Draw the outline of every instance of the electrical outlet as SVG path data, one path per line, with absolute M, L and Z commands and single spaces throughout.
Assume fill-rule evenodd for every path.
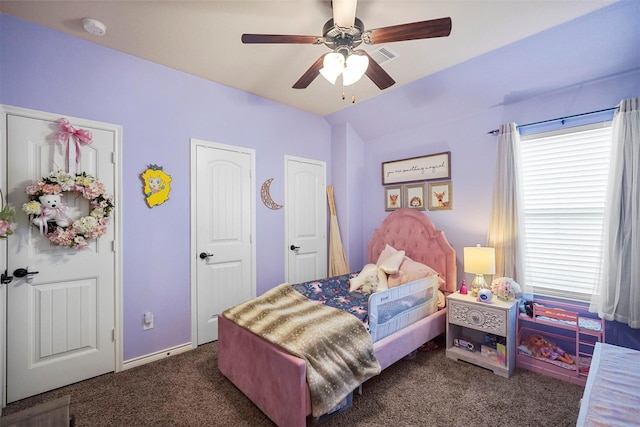
M 150 312 L 146 312 L 143 316 L 143 330 L 153 329 L 154 325 L 154 317 L 152 313 Z

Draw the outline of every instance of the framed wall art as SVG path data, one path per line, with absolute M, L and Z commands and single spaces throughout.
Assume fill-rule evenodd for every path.
M 452 195 L 452 184 L 451 180 L 446 182 L 429 183 L 428 198 L 429 202 L 428 209 L 433 211 L 438 210 L 451 210 L 453 202 Z
M 403 201 L 402 186 L 393 186 L 391 187 L 385 187 L 385 211 L 392 211 L 401 208 L 403 204 L 402 199 Z
M 421 210 L 426 210 L 425 185 L 423 182 L 422 184 L 418 184 L 410 185 L 405 186 L 406 192 L 406 207 Z
M 451 179 L 451 151 L 406 159 L 385 162 L 382 163 L 382 184 L 385 185 L 409 182 Z

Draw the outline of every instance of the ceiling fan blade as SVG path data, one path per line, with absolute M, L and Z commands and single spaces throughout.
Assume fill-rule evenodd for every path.
M 377 44 L 391 42 L 431 38 L 449 36 L 452 26 L 451 17 L 437 19 L 397 25 L 370 30 L 367 38 L 363 33 L 363 42 L 370 44 Z
M 293 86 L 294 89 L 302 89 L 307 88 L 312 81 L 320 74 L 320 70 L 323 66 L 324 55 L 322 55 L 313 64 L 300 78 Z
M 334 24 L 338 26 L 338 27 L 347 28 L 353 27 L 354 25 L 356 14 L 357 0 L 332 0 L 333 16 Z
M 387 72 L 366 52 L 362 50 L 369 58 L 369 64 L 367 69 L 365 73 L 370 80 L 381 90 L 383 90 L 395 84 L 395 82 Z
M 257 34 L 242 34 L 242 43 L 249 44 L 264 44 L 268 43 L 291 44 L 315 44 L 322 43 L 322 37 L 302 35 L 279 35 Z

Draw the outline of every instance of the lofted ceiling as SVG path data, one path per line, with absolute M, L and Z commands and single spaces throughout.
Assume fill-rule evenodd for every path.
M 389 50 L 397 57 L 380 64 L 397 83 L 381 92 L 365 75 L 354 87 L 346 88 L 347 100 L 342 100 L 342 84 L 332 85 L 319 75 L 306 89 L 292 89 L 293 85 L 318 58 L 329 51 L 325 45 L 241 44 L 242 33 L 287 34 L 322 36 L 323 24 L 332 17 L 331 1 L 309 0 L 143 1 L 88 0 L 84 1 L 47 1 L 1 0 L 0 12 L 21 19 L 215 82 L 323 116 L 351 106 L 351 94 L 360 102 L 472 58 L 558 25 L 615 2 L 611 0 L 578 1 L 574 0 L 438 0 L 359 0 L 356 16 L 364 22 L 365 30 L 450 16 L 453 23 L 450 37 L 359 46 L 373 56 L 380 47 Z M 89 17 L 106 24 L 107 30 L 104 36 L 91 35 L 82 28 L 81 19 Z

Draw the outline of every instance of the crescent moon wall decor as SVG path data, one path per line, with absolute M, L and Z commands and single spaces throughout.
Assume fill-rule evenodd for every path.
M 270 178 L 263 183 L 261 187 L 261 198 L 264 205 L 270 209 L 275 210 L 281 209 L 283 206 L 278 204 L 271 198 L 270 191 L 270 185 L 274 178 Z

